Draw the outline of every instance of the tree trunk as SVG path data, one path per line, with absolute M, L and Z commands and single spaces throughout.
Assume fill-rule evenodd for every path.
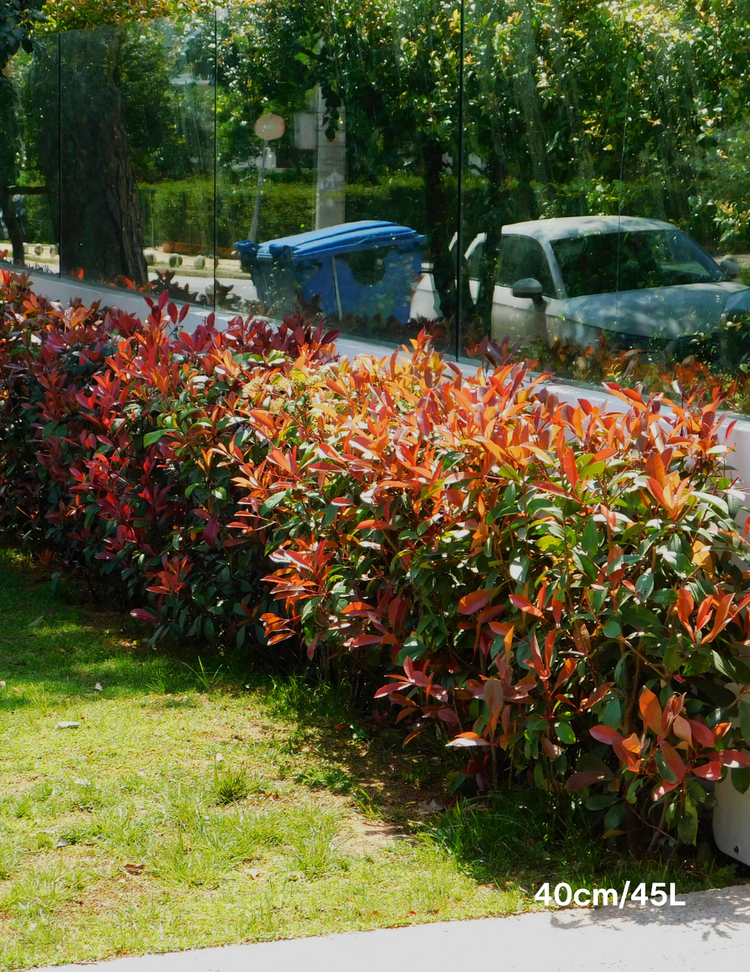
M 12 252 L 13 264 L 24 266 L 25 258 L 24 241 L 20 223 L 18 219 L 12 196 L 8 186 L 1 186 L 0 191 L 0 208 L 2 209 L 3 219 L 7 228 L 12 246 Z
M 132 170 L 123 119 L 120 80 L 120 63 L 123 35 L 116 27 L 87 32 L 72 32 L 62 36 L 62 70 L 63 86 L 61 100 L 62 147 L 60 201 L 60 258 L 62 273 L 82 271 L 85 279 L 112 283 L 121 275 L 140 285 L 147 281 L 147 270 L 143 253 L 143 221 L 137 185 Z
M 11 78 L 2 74 L 0 78 L 0 206 L 12 246 L 14 263 L 23 265 L 25 256 L 23 236 L 9 187 L 16 183 L 18 172 L 19 133 L 17 107 L 17 93 Z
M 60 36 L 60 90 L 58 84 L 57 44 L 37 44 L 27 100 L 31 134 L 50 195 L 55 223 L 59 214 L 58 238 L 62 273 L 82 272 L 86 280 L 111 283 L 124 276 L 139 286 L 147 281 L 147 270 L 143 253 L 143 218 L 124 125 L 120 79 L 123 33 L 117 26 L 88 31 L 71 31 Z

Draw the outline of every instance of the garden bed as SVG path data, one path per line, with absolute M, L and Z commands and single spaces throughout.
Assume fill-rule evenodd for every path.
M 681 892 L 735 882 L 736 869 L 695 862 L 661 870 L 625 862 L 594 838 L 581 814 L 556 820 L 548 805 L 527 791 L 448 808 L 438 765 L 403 752 L 399 737 L 352 713 L 336 692 L 295 678 L 250 680 L 239 659 L 196 652 L 154 653 L 133 621 L 86 602 L 79 588 L 60 581 L 53 590 L 48 572 L 12 550 L 0 552 L 0 762 L 0 970 L 87 961 L 114 956 L 509 913 L 536 908 L 532 894 L 545 881 L 620 888 L 625 881 L 675 881 Z

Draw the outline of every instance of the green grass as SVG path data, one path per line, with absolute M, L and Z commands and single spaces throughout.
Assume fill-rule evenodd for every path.
M 445 800 L 440 762 L 403 753 L 399 736 L 358 724 L 337 688 L 312 689 L 303 678 L 253 680 L 234 660 L 187 653 L 158 654 L 145 646 L 149 632 L 128 618 L 83 606 L 72 590 L 55 592 L 21 554 L 0 550 L 0 728 L 0 970 L 101 959 L 111 956 L 509 913 L 534 907 L 533 894 L 543 881 L 568 881 L 574 886 L 621 887 L 624 880 L 675 880 L 680 892 L 732 882 L 732 869 L 677 863 L 663 876 L 622 861 L 595 839 L 585 818 L 553 811 L 543 794 L 518 792 L 483 802 L 461 802 L 449 811 L 422 818 L 418 811 L 434 797 Z M 56 728 L 60 722 L 79 722 L 79 728 Z

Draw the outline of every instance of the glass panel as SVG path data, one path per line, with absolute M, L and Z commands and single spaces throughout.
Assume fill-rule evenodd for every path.
M 62 119 L 61 272 L 95 283 L 142 289 L 157 294 L 167 289 L 174 298 L 213 305 L 212 272 L 202 275 L 186 265 L 197 257 L 209 260 L 214 248 L 215 93 L 214 18 L 160 21 L 61 34 Z
M 497 354 L 523 359 L 566 378 L 596 386 L 607 380 L 673 393 L 675 379 L 688 388 L 736 385 L 728 404 L 750 412 L 750 175 L 750 83 L 747 69 L 750 34 L 747 5 L 699 7 L 655 1 L 608 5 L 606 18 L 600 5 L 477 0 L 467 7 L 462 249 L 463 291 L 460 343 L 464 354 L 477 355 L 486 336 L 505 346 Z
M 478 0 L 466 6 L 465 110 L 466 144 L 463 171 L 463 294 L 460 345 L 462 353 L 476 357 L 484 337 L 507 346 L 503 352 L 557 370 L 580 357 L 586 341 L 576 321 L 592 322 L 574 309 L 570 315 L 553 241 L 564 237 L 585 237 L 581 252 L 594 258 L 607 256 L 589 236 L 611 229 L 611 223 L 585 219 L 590 216 L 610 216 L 617 220 L 620 209 L 631 56 L 629 30 L 633 5 L 608 6 L 606 17 L 599 6 L 525 0 L 511 4 Z M 593 269 L 572 259 L 568 274 L 586 274 Z
M 648 323 L 639 321 L 643 335 L 628 373 L 613 349 L 606 366 L 629 384 L 638 382 L 649 388 L 668 388 L 676 379 L 683 389 L 718 387 L 725 391 L 735 386 L 726 405 L 739 411 L 750 412 L 750 212 L 747 201 L 750 184 L 750 123 L 748 65 L 750 30 L 747 3 L 726 6 L 717 4 L 705 12 L 674 8 L 653 23 L 644 39 L 653 54 L 631 77 L 622 213 L 664 221 L 663 235 L 675 243 L 652 254 L 660 272 L 654 275 L 650 262 L 627 286 L 632 292 L 622 294 L 621 328 L 632 332 L 648 294 Z
M 0 228 L 0 258 L 41 272 L 58 273 L 59 207 L 58 187 L 59 165 L 59 48 L 56 36 L 42 36 L 34 40 L 34 54 L 18 53 L 10 63 L 7 76 L 1 79 L 2 93 L 0 100 L 0 210 L 2 217 Z
M 217 288 L 228 308 L 248 309 L 254 306 L 275 318 L 299 309 L 307 316 L 317 314 L 344 333 L 391 346 L 400 344 L 427 322 L 442 347 L 455 348 L 455 247 L 458 195 L 458 50 L 461 24 L 454 9 L 434 0 L 353 6 L 329 1 L 314 7 L 296 9 L 295 18 L 282 17 L 270 2 L 231 12 L 219 24 L 219 262 Z M 239 242 L 235 258 L 224 256 Z

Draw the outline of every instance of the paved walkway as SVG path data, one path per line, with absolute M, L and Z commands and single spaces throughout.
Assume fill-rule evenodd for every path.
M 592 910 L 550 911 L 509 917 L 433 924 L 317 938 L 223 947 L 116 960 L 88 967 L 107 972 L 329 972 L 391 972 L 396 969 L 423 972 L 607 972 L 750 972 L 750 885 L 684 895 L 685 907 L 652 907 L 627 904 L 622 911 L 609 907 Z M 80 972 L 80 965 L 57 967 L 56 972 Z

